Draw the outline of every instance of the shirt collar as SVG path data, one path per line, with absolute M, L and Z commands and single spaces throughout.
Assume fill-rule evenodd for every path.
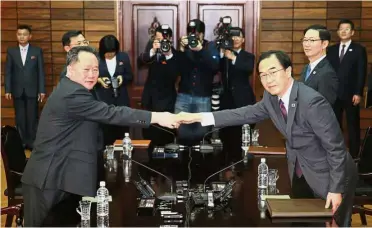
M 326 56 L 327 55 L 324 55 L 315 61 L 311 63 L 310 62 L 311 71 L 316 67 L 319 62 L 323 60 Z
M 19 45 L 20 50 L 25 49 L 27 52 L 29 48 L 29 42 L 27 45 L 23 47 L 24 46 Z
M 351 38 L 348 42 L 344 43 L 340 42 L 340 46 L 342 47 L 342 45 L 346 45 L 347 48 L 351 43 L 352 42 Z
M 287 90 L 282 97 L 279 97 L 278 95 L 278 100 L 280 100 L 281 99 L 285 106 L 286 107 L 288 107 L 289 102 L 290 98 L 291 91 L 293 86 L 294 81 L 293 78 L 290 86 Z

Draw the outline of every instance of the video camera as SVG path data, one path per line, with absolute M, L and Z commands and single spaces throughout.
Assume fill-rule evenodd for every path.
M 188 27 L 189 25 L 190 30 L 191 30 L 189 34 L 188 35 L 187 40 L 188 38 L 188 43 L 189 47 L 193 48 L 197 47 L 199 41 L 197 36 L 196 33 L 196 23 L 194 21 L 190 21 Z
M 162 25 L 161 27 L 161 31 L 163 38 L 160 43 L 160 51 L 163 53 L 169 52 L 171 48 L 170 33 L 169 35 L 168 29 L 169 31 L 169 26 L 167 25 Z
M 233 49 L 233 41 L 232 37 L 235 36 L 240 36 L 240 30 L 231 28 L 231 24 L 232 20 L 230 16 L 226 16 L 222 18 L 221 19 L 222 26 L 220 27 L 219 28 L 217 32 L 217 37 L 216 42 L 217 48 L 228 49 Z

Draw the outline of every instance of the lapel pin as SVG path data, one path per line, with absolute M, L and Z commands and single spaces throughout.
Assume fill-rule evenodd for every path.
M 313 71 L 313 74 L 316 74 L 316 71 Z
M 352 50 L 353 49 L 349 49 L 350 53 Z
M 295 103 L 292 103 L 291 106 L 293 108 L 296 106 Z
M 123 65 L 123 62 L 119 62 L 119 65 Z
M 35 56 L 31 56 L 31 59 L 35 59 L 36 57 Z

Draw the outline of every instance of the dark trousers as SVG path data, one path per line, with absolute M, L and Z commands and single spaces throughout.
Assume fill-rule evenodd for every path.
M 334 215 L 334 219 L 338 226 L 345 227 L 350 227 L 351 225 L 352 210 L 355 191 L 349 191 L 345 190 L 347 191 L 342 195 L 342 201 L 340 205 Z M 294 172 L 292 182 L 292 187 L 291 198 L 320 198 L 310 187 L 307 182 L 303 175 L 299 178 Z M 356 180 L 346 180 L 345 189 L 349 189 L 355 186 Z
M 47 189 L 42 190 L 33 186 L 28 185 L 23 183 L 22 189 L 24 200 L 24 227 L 39 227 L 43 225 L 45 220 L 52 209 L 56 205 L 63 200 L 67 198 L 70 194 L 66 192 L 59 190 L 45 190 Z
M 337 98 L 334 107 L 335 114 L 337 118 L 340 125 L 341 129 L 343 128 L 342 124 L 343 114 L 344 109 L 346 114 L 347 127 L 348 131 L 349 147 L 350 154 L 355 158 L 358 154 L 360 149 L 360 109 L 359 105 L 355 106 L 352 104 L 352 100 L 350 97 L 350 99 L 346 101 L 338 99 Z
M 24 92 L 20 97 L 14 97 L 15 118 L 16 122 L 17 129 L 18 129 L 23 142 L 27 147 L 32 148 L 36 135 L 38 110 L 37 97 L 27 97 Z

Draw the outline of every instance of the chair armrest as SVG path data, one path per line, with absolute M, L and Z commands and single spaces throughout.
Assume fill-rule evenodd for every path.
M 11 173 L 21 176 L 23 176 L 23 173 L 18 172 L 11 170 L 10 171 Z
M 367 214 L 368 215 L 372 215 L 372 209 L 367 208 L 362 206 L 357 205 L 353 205 L 353 210 L 359 213 L 359 212 L 363 212 Z

